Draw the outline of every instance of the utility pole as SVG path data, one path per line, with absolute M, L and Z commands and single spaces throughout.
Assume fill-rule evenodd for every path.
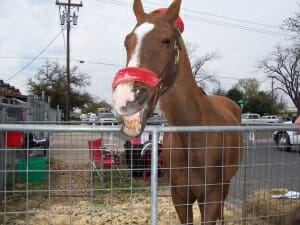
M 78 16 L 77 15 L 73 9 L 76 8 L 78 12 L 79 11 L 79 7 L 83 7 L 82 2 L 78 3 L 72 3 L 71 0 L 68 0 L 68 2 L 59 2 L 59 0 L 56 0 L 56 5 L 58 5 L 60 10 L 60 6 L 65 8 L 62 12 L 60 11 L 60 21 L 62 26 L 66 25 L 67 41 L 66 39 L 67 44 L 66 49 L 66 86 L 67 84 L 66 91 L 66 105 L 65 116 L 65 120 L 68 121 L 70 120 L 70 107 L 71 103 L 70 98 L 71 91 L 70 84 L 70 37 L 71 21 L 75 27 L 75 25 L 77 25 Z M 73 13 L 71 16 L 71 11 L 73 11 Z
M 272 92 L 271 91 L 272 101 L 271 110 L 271 114 L 273 114 L 274 109 L 273 111 L 274 107 L 274 78 L 272 75 L 271 79 L 272 78 L 271 88 Z

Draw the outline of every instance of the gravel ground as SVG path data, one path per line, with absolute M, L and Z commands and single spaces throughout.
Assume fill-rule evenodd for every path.
M 91 133 L 58 133 L 52 135 L 49 155 L 50 161 L 50 171 L 46 190 L 31 200 L 23 198 L 26 208 L 21 210 L 25 213 L 15 216 L 12 223 L 8 222 L 5 224 L 24 225 L 77 225 L 88 224 L 105 225 L 109 224 L 118 225 L 145 225 L 150 224 L 151 200 L 149 186 L 149 182 L 142 182 L 145 187 L 145 191 L 116 194 L 112 192 L 108 192 L 96 195 L 94 192 L 97 187 L 93 186 L 91 181 L 92 177 L 89 159 L 87 141 L 99 137 L 99 134 Z M 165 225 L 168 224 L 180 224 L 171 200 L 168 188 L 163 189 L 159 188 L 157 224 Z M 241 210 L 231 206 L 226 206 L 225 219 L 230 220 L 225 224 L 230 225 L 238 224 L 238 218 L 241 218 Z M 125 141 L 121 138 L 112 137 L 115 138 L 113 143 L 118 143 L 120 154 L 124 153 L 123 145 Z M 195 203 L 194 211 L 195 224 L 200 224 L 200 217 L 198 208 Z M 7 205 L 11 200 L 12 211 L 16 209 L 16 197 L 7 200 Z M 109 143 L 111 136 L 107 135 L 102 137 L 105 143 Z M 124 169 L 127 165 L 123 162 Z

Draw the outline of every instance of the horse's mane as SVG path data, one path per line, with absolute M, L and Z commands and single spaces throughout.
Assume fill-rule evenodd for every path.
M 200 90 L 201 94 L 207 96 L 207 94 L 203 89 L 202 87 L 199 87 L 199 92 Z

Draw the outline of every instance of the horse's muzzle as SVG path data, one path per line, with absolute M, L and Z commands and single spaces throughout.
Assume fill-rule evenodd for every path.
M 120 110 L 120 112 L 121 116 L 134 114 L 135 113 L 142 110 L 145 106 L 145 104 L 147 101 L 149 95 L 149 91 L 147 87 L 141 87 L 135 90 L 135 99 L 132 101 L 127 102 L 127 104 L 126 105 L 121 107 Z

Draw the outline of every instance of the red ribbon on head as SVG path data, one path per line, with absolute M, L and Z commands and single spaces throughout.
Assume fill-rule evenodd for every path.
M 178 30 L 179 28 L 179 30 L 182 34 L 184 30 L 184 23 L 180 16 L 178 16 L 174 24 L 174 25 Z M 161 8 L 154 11 L 166 12 L 167 10 L 167 8 Z
M 119 85 L 119 84 L 124 83 L 135 81 L 138 81 L 143 83 L 152 88 L 156 87 L 159 82 L 158 76 L 153 72 L 149 70 L 144 68 L 132 67 L 125 67 L 127 68 L 123 68 L 118 71 L 115 76 L 112 83 L 112 87 L 113 89 Z

